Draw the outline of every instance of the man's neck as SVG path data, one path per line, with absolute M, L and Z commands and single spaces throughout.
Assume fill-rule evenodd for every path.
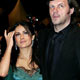
M 54 25 L 54 30 L 55 32 L 59 32 L 63 30 L 65 28 L 70 24 L 70 20 L 69 22 L 64 24 Z

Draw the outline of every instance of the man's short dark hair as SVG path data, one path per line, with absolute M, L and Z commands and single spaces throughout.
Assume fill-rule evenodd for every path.
M 77 16 L 79 13 L 78 9 L 79 11 L 79 5 L 76 0 L 68 0 L 69 6 L 70 8 L 74 8 L 74 14 L 72 15 L 72 19 L 73 21 L 71 22 L 75 23 L 77 21 L 74 19 L 78 17 Z M 48 7 L 49 6 L 49 2 L 51 1 L 55 1 L 54 0 L 48 0 L 47 3 Z
M 79 6 L 76 0 L 68 0 L 68 1 L 70 8 L 74 7 L 78 7 Z M 55 1 L 53 0 L 48 0 L 47 3 L 48 5 L 49 3 L 49 1 Z

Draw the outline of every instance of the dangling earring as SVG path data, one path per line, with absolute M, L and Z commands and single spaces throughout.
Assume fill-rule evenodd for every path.
M 34 43 L 34 40 L 32 40 L 32 47 Z
M 15 50 L 17 50 L 17 45 L 15 43 Z

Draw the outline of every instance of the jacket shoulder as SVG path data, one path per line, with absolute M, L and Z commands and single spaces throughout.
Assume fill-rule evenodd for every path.
M 51 32 L 52 34 L 53 30 L 54 29 L 49 28 L 51 29 L 44 29 L 39 32 L 38 36 L 39 40 L 41 37 L 43 39 L 48 37 Z

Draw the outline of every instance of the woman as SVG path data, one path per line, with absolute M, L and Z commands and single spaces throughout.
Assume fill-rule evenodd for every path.
M 38 46 L 37 48 L 37 42 L 35 36 L 33 27 L 28 23 L 23 21 L 24 22 L 19 22 L 16 24 L 14 26 L 7 35 L 6 29 L 4 35 L 6 40 L 7 46 L 5 53 L 8 53 L 9 54 L 9 58 L 8 58 L 9 60 L 9 64 L 11 61 L 11 65 L 9 69 L 8 76 L 4 79 L 6 80 L 10 80 L 14 79 L 15 80 L 42 80 L 42 75 L 40 74 L 40 70 L 38 65 L 37 50 Z M 10 57 L 11 55 L 11 59 L 10 61 Z

